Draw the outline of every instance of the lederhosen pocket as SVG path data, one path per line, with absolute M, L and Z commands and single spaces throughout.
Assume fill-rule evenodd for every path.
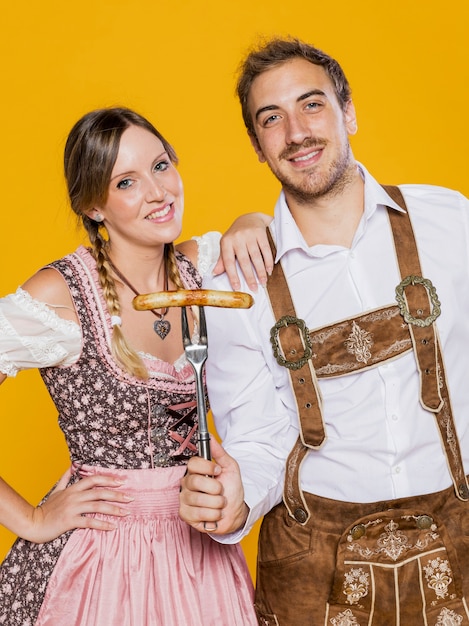
M 303 598 L 299 597 L 297 605 L 291 603 L 291 598 L 287 590 L 296 591 L 299 585 L 306 590 L 307 586 L 302 582 L 311 579 L 311 572 L 320 565 L 316 559 L 316 545 L 312 543 L 316 537 L 312 532 L 312 524 L 299 527 L 297 523 L 290 517 L 283 503 L 273 508 L 263 520 L 261 531 L 262 540 L 259 544 L 257 567 L 256 599 L 255 606 L 259 622 L 263 626 L 268 626 L 300 623 L 298 612 L 303 614 Z M 300 594 L 293 593 L 293 597 L 297 598 Z M 333 544 L 330 554 L 334 553 Z
M 383 626 L 387 624 L 463 626 L 469 624 L 467 609 L 463 596 L 462 578 L 456 551 L 443 522 L 430 510 L 395 509 L 359 518 L 347 528 L 340 539 L 337 552 L 334 582 L 326 613 L 325 623 L 337 626 L 357 624 Z

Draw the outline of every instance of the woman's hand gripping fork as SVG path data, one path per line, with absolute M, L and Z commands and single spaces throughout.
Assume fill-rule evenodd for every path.
M 196 392 L 198 423 L 198 446 L 199 456 L 211 461 L 210 446 L 210 435 L 208 429 L 205 396 L 203 385 L 203 370 L 205 362 L 207 358 L 208 350 L 207 332 L 205 315 L 203 306 L 199 306 L 199 338 L 198 343 L 193 343 L 191 338 L 188 324 L 186 307 L 182 307 L 182 331 L 183 343 L 186 357 L 188 361 L 192 366 L 195 374 L 196 384 Z

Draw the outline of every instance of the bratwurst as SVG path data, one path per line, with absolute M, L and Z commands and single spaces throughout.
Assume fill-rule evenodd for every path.
M 164 291 L 145 294 L 141 294 L 135 297 L 132 302 L 134 308 L 140 311 L 170 307 L 201 306 L 207 306 L 229 308 L 241 308 L 245 309 L 249 308 L 253 305 L 254 301 L 251 295 L 244 292 L 211 290 L 198 289 L 196 290 L 186 290 Z

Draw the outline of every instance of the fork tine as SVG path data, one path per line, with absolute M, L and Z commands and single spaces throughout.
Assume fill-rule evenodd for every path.
M 183 345 L 186 346 L 191 343 L 191 341 L 188 323 L 186 307 L 181 307 L 181 315 L 182 331 Z
M 200 343 L 205 344 L 207 344 L 207 330 L 206 319 L 205 315 L 204 308 L 203 306 L 199 306 L 199 329 Z

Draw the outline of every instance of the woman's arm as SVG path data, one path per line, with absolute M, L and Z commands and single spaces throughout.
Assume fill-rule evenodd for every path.
M 115 530 L 115 525 L 108 521 L 88 516 L 97 513 L 121 517 L 127 515 L 126 509 L 120 506 L 132 500 L 115 488 L 123 484 L 110 476 L 95 476 L 82 479 L 70 487 L 66 487 L 72 472 L 68 471 L 61 479 L 45 503 L 36 507 L 28 502 L 0 477 L 0 523 L 21 538 L 37 543 L 51 541 L 65 532 L 77 528 L 91 528 L 101 530 Z
M 93 528 L 101 530 L 113 530 L 116 526 L 108 521 L 100 520 L 87 514 L 101 513 L 121 517 L 127 515 L 127 511 L 121 506 L 131 500 L 123 493 L 114 489 L 123 483 L 109 476 L 96 476 L 85 478 L 67 488 L 71 475 L 70 469 L 62 477 L 45 503 L 38 507 L 33 506 L 0 477 L 0 523 L 18 536 L 33 542 L 40 543 L 54 539 L 66 531 L 78 528 Z M 0 385 L 6 380 L 6 375 L 0 372 Z
M 96 528 L 102 530 L 111 530 L 116 527 L 111 523 L 91 517 L 85 514 L 103 513 L 118 516 L 126 516 L 126 511 L 121 505 L 129 501 L 124 494 L 113 489 L 121 483 L 110 477 L 95 476 L 80 480 L 67 488 L 72 472 L 68 471 L 61 479 L 45 503 L 37 508 L 27 501 L 0 477 L 0 523 L 18 536 L 34 542 L 42 542 L 52 540 L 68 530 L 76 528 Z M 67 285 L 57 271 L 50 269 L 46 269 L 38 272 L 24 284 L 23 289 L 33 297 L 46 304 L 60 316 L 69 320 L 77 321 L 77 317 Z M 8 376 L 0 371 L 0 384 L 4 382 Z M 13 317 L 7 319 L 13 326 L 16 321 Z M 9 314 L 14 315 L 10 306 Z M 11 336 L 7 341 L 11 346 Z M 0 352 L 3 345 L 0 340 Z

